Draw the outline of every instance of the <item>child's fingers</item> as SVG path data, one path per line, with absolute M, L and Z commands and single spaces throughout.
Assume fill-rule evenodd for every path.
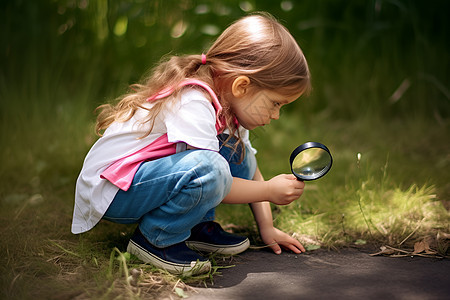
M 297 178 L 292 174 L 285 174 L 287 175 L 286 178 L 292 180 L 297 180 Z
M 301 244 L 296 245 L 286 242 L 288 243 L 283 243 L 279 244 L 275 242 L 269 246 L 276 254 L 281 254 L 282 251 L 281 248 L 282 247 L 286 249 L 286 250 L 290 250 L 295 253 L 299 254 L 303 252 L 306 252 L 304 248 Z
M 297 239 L 293 238 L 292 239 L 292 246 L 297 248 L 298 249 L 302 252 L 306 252 L 305 248 L 303 246 Z
M 281 250 L 280 246 L 274 241 L 275 242 L 271 244 L 270 247 L 276 254 L 281 254 L 282 251 Z
M 305 187 L 305 183 L 304 182 L 299 180 L 292 174 L 286 174 L 286 178 L 293 181 L 294 183 L 295 181 L 295 188 L 299 189 L 303 189 Z
M 290 250 L 295 253 L 298 254 L 299 254 L 306 251 L 305 250 L 301 244 L 294 244 L 288 243 L 285 245 L 281 245 L 288 250 Z
M 298 240 L 294 238 L 289 236 L 286 241 L 282 242 L 279 242 L 279 243 L 282 247 L 292 251 L 298 254 L 302 252 L 306 252 L 305 248 L 303 246 Z

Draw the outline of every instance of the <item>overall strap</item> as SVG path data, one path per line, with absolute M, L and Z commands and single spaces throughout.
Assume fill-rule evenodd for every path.
M 222 107 L 219 101 L 217 96 L 210 86 L 206 83 L 200 80 L 190 78 L 192 79 L 187 79 L 181 82 L 178 86 L 178 88 L 191 85 L 194 86 L 199 86 L 203 88 L 208 92 L 212 99 L 213 105 L 216 111 L 216 129 L 220 134 L 223 129 L 223 125 L 219 117 L 219 116 L 222 111 Z M 146 99 L 150 102 L 170 96 L 174 92 L 175 88 L 166 88 L 160 92 Z

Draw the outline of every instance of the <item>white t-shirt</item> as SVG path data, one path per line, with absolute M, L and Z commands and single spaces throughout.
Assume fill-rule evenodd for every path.
M 219 143 L 217 139 L 216 122 L 216 114 L 213 106 L 206 94 L 201 88 L 187 87 L 178 95 L 179 99 L 170 100 L 165 110 L 160 113 L 157 117 L 152 131 L 147 137 L 141 138 L 149 129 L 149 125 L 141 122 L 147 115 L 149 111 L 142 109 L 138 110 L 132 118 L 125 122 L 115 122 L 108 127 L 104 134 L 92 147 L 86 157 L 83 166 L 76 183 L 75 202 L 72 226 L 72 233 L 77 234 L 90 230 L 99 222 L 113 200 L 119 188 L 107 180 L 100 177 L 103 171 L 114 162 L 145 147 L 166 133 L 169 142 L 177 143 L 177 152 L 183 151 L 186 144 L 196 148 L 219 151 Z M 240 132 L 243 142 L 254 151 L 250 144 L 248 131 L 241 127 Z M 153 103 L 148 103 L 146 107 L 151 107 Z

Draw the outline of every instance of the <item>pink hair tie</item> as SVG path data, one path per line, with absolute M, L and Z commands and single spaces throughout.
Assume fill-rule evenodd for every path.
M 201 56 L 201 61 L 204 66 L 206 63 L 206 55 L 202 53 Z

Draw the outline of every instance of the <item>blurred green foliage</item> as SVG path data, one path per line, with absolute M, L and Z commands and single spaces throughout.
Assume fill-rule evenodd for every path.
M 75 101 L 72 96 L 77 93 L 89 98 L 86 104 L 89 109 L 123 92 L 128 84 L 135 82 L 165 54 L 200 53 L 234 20 L 253 11 L 268 11 L 277 17 L 292 33 L 303 49 L 309 62 L 314 82 L 314 92 L 306 104 L 294 104 L 291 109 L 306 118 L 313 113 L 325 112 L 332 118 L 353 118 L 362 114 L 378 114 L 390 117 L 400 115 L 406 116 L 425 115 L 431 118 L 448 118 L 450 110 L 448 39 L 450 2 L 445 0 L 427 1 L 404 0 L 339 1 L 335 0 L 273 1 L 153 0 L 43 0 L 35 1 L 5 0 L 0 3 L 0 89 L 2 120 L 12 104 L 6 100 L 20 90 L 21 106 L 31 107 L 37 96 L 50 107 L 61 101 Z
M 137 82 L 162 56 L 203 52 L 228 25 L 240 17 L 255 11 L 268 11 L 289 29 L 304 51 L 311 69 L 314 87 L 312 94 L 283 108 L 281 119 L 270 126 L 254 130 L 252 134 L 254 145 L 258 148 L 262 171 L 269 176 L 287 170 L 284 159 L 300 141 L 318 140 L 334 148 L 336 155 L 354 156 L 357 151 L 377 153 L 382 164 L 389 152 L 400 167 L 392 168 L 404 177 L 405 169 L 433 157 L 442 173 L 446 170 L 449 143 L 440 136 L 447 131 L 450 114 L 449 67 L 448 45 L 450 1 L 438 0 L 432 2 L 407 0 L 339 1 L 335 0 L 273 1 L 153 0 L 45 0 L 36 1 L 4 0 L 0 3 L 0 135 L 2 163 L 0 175 L 4 182 L 2 190 L 22 189 L 37 177 L 61 184 L 73 183 L 86 153 L 95 140 L 93 130 L 94 108 L 123 94 L 130 84 Z M 444 184 L 449 180 L 435 172 L 431 174 Z

